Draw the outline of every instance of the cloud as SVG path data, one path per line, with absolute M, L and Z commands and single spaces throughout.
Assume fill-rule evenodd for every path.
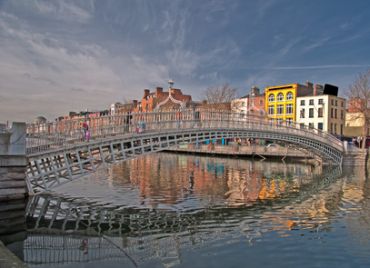
M 321 69 L 329 69 L 348 68 L 369 68 L 370 66 L 370 65 L 352 64 L 336 64 L 334 65 L 323 65 L 303 66 L 280 66 L 268 68 L 268 69 L 275 70 L 302 70 Z
M 274 0 L 265 0 L 258 3 L 257 8 L 257 12 L 259 19 L 263 19 L 269 11 L 276 3 L 276 1 Z
M 27 12 L 27 14 L 39 17 L 39 18 L 62 21 L 66 23 L 86 23 L 90 21 L 93 17 L 95 10 L 94 0 L 74 1 L 67 0 L 63 1 L 34 0 L 29 0 L 27 1 L 16 1 L 8 2 L 8 4 L 18 10 Z
M 332 37 L 330 36 L 325 36 L 321 38 L 319 38 L 310 44 L 303 47 L 302 50 L 305 52 L 307 52 L 322 46 L 328 43 L 328 41 L 332 39 Z
M 26 25 L 19 19 L 0 12 L 0 29 L 1 45 L 0 56 L 1 60 L 0 65 L 1 94 L 12 100 L 2 105 L 2 109 L 14 111 L 12 117 L 19 119 L 18 114 L 14 113 L 15 103 L 23 103 L 22 109 L 35 110 L 34 114 L 30 113 L 23 119 L 29 120 L 35 115 L 44 113 L 50 116 L 65 112 L 65 108 L 70 109 L 78 109 L 76 100 L 82 101 L 85 97 L 88 102 L 87 106 L 96 107 L 103 104 L 102 99 L 98 99 L 93 96 L 76 91 L 68 93 L 67 88 L 84 88 L 90 93 L 103 89 L 105 94 L 116 94 L 122 86 L 120 78 L 106 63 L 110 56 L 108 52 L 98 45 L 84 43 L 72 40 L 62 41 L 51 36 L 47 33 L 38 33 Z M 1 120 L 6 119 L 3 112 Z
M 51 1 L 41 0 L 15 1 L 0 1 L 0 84 L 1 106 L 0 121 L 8 119 L 29 120 L 40 114 L 52 119 L 71 110 L 94 109 L 105 109 L 110 103 L 127 99 L 140 99 L 143 89 L 167 85 L 166 81 L 170 78 L 187 94 L 191 94 L 194 99 L 201 98 L 199 91 L 211 85 L 227 82 L 241 88 L 248 88 L 253 84 L 258 85 L 278 83 L 283 81 L 315 79 L 336 79 L 346 73 L 353 73 L 363 68 L 368 68 L 368 42 L 369 25 L 364 14 L 353 19 L 352 13 L 340 18 L 331 17 L 329 22 L 324 16 L 329 7 L 324 5 L 318 11 L 315 4 L 303 5 L 290 0 L 280 1 L 273 0 L 252 2 L 215 0 L 199 1 L 173 1 L 169 0 L 147 1 L 125 1 L 113 0 L 107 1 L 79 0 Z M 323 56 L 321 48 L 329 44 L 336 48 L 335 54 L 328 49 Z M 343 8 L 338 6 L 343 12 L 338 14 L 347 14 Z M 308 18 L 303 14 L 311 14 Z

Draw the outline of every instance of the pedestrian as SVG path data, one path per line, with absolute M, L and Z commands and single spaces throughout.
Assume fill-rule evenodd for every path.
M 91 130 L 87 129 L 85 135 L 85 139 L 88 143 L 90 139 L 90 131 Z
M 89 141 L 90 137 L 89 127 L 87 122 L 85 120 L 82 125 L 83 130 L 84 134 L 84 138 L 83 136 L 84 140 L 85 140 Z

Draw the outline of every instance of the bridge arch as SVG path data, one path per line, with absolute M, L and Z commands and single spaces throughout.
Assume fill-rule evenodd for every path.
M 91 171 L 95 170 L 100 163 L 111 163 L 117 161 L 130 159 L 140 155 L 165 150 L 182 142 L 199 143 L 209 140 L 225 138 L 252 138 L 285 141 L 306 149 L 338 166 L 342 165 L 343 149 L 342 142 L 330 134 L 314 129 L 302 129 L 298 126 L 292 126 L 276 125 L 257 118 L 246 118 L 239 114 L 214 112 L 194 116 L 194 111 L 187 112 L 181 111 L 181 119 L 173 113 L 162 113 L 142 114 L 133 116 L 129 125 L 125 125 L 128 121 L 121 118 L 109 118 L 109 133 L 103 128 L 92 129 L 93 138 L 89 143 L 71 139 L 58 140 L 56 147 L 53 143 L 46 143 L 42 150 L 29 154 L 29 163 L 27 171 L 28 188 L 31 193 L 50 190 L 56 186 L 75 179 Z

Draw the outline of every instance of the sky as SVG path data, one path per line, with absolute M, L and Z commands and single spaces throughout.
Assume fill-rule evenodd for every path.
M 31 121 L 40 114 L 51 120 L 70 111 L 101 110 L 107 109 L 111 103 L 141 99 L 145 88 L 153 89 L 159 85 L 167 89 L 169 79 L 175 80 L 175 88 L 181 88 L 183 93 L 192 95 L 193 100 L 203 100 L 205 89 L 227 83 L 238 89 L 238 96 L 243 96 L 255 85 L 262 89 L 267 86 L 310 81 L 323 84 L 327 83 L 339 86 L 341 96 L 360 74 L 370 69 L 370 1 L 364 0 L 306 0 L 105 0 L 47 1 L 39 0 L 0 0 L 0 122 L 13 121 Z

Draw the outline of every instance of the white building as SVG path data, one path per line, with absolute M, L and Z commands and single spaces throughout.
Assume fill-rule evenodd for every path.
M 312 96 L 297 97 L 296 110 L 296 121 L 302 126 L 319 129 L 330 133 L 336 135 L 343 135 L 343 130 L 345 125 L 346 111 L 346 100 L 342 98 L 332 95 L 318 95 Z
M 235 99 L 231 101 L 231 110 L 234 112 L 242 113 L 247 114 L 248 108 L 248 103 L 249 95 L 242 97 L 238 99 Z
M 259 89 L 255 86 L 253 86 L 250 91 L 250 93 L 238 99 L 235 99 L 231 101 L 231 111 L 241 113 L 245 115 L 263 117 L 265 116 L 264 103 L 264 93 L 261 94 Z

